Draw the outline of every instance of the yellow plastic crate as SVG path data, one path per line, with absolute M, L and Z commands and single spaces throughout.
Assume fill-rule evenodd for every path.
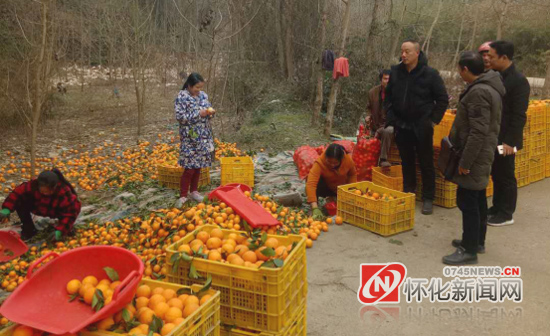
M 533 183 L 541 180 L 545 178 L 546 172 L 545 168 L 546 157 L 546 153 L 535 157 L 531 157 L 530 161 L 529 170 L 529 183 Z
M 546 153 L 545 168 L 545 177 L 550 177 L 550 153 L 548 153 L 547 155 Z
M 486 189 L 486 196 L 489 197 L 493 196 L 494 192 L 494 184 L 492 179 L 490 176 L 489 181 L 489 183 Z
M 394 141 L 391 146 L 389 151 L 387 161 L 393 164 L 401 164 L 401 159 L 398 148 Z
M 394 166 L 387 168 L 377 167 L 373 168 L 372 178 L 372 182 L 377 185 L 394 190 L 399 191 L 403 191 L 403 183 L 402 166 Z
M 517 183 L 518 187 L 522 187 L 530 184 L 529 177 L 529 166 L 530 164 L 529 159 L 526 164 L 522 164 L 519 168 L 516 164 L 515 174 L 517 181 Z
M 530 142 L 529 146 L 530 156 L 532 157 L 541 155 L 546 154 L 547 150 L 547 134 L 546 130 L 543 130 L 535 132 L 531 132 L 530 137 Z
M 536 132 L 545 130 L 547 122 L 547 109 L 546 105 L 540 104 L 534 106 L 530 106 L 527 111 L 527 117 L 529 121 L 530 125 L 530 132 Z
M 387 236 L 413 229 L 414 225 L 415 203 L 414 194 L 401 192 L 378 186 L 371 182 L 359 182 L 351 184 L 340 186 L 338 190 L 337 208 L 338 216 L 342 217 L 344 221 L 350 224 L 383 236 Z M 393 195 L 397 199 L 389 200 L 376 200 L 367 198 L 354 193 L 355 190 L 360 190 L 364 193 L 368 189 L 381 194 Z
M 436 173 L 436 181 L 435 195 L 433 203 L 435 205 L 446 208 L 453 208 L 457 206 L 456 199 L 456 192 L 459 186 L 454 183 L 445 180 L 440 174 Z M 422 180 L 419 171 L 417 171 L 417 180 L 416 199 L 420 201 L 422 200 Z
M 221 185 L 224 185 L 232 183 L 239 183 L 244 184 L 250 187 L 254 187 L 254 164 L 251 157 L 246 156 L 244 157 L 224 157 L 220 158 L 221 168 Z
M 447 110 L 443 118 L 439 124 L 434 127 L 433 142 L 433 146 L 438 148 L 441 147 L 441 142 L 444 137 L 448 136 L 452 127 L 456 115 L 455 111 Z
M 275 238 L 284 246 L 297 243 L 281 268 L 262 268 L 256 269 L 197 258 L 193 259 L 192 264 L 204 279 L 198 280 L 188 278 L 190 263 L 182 262 L 174 273 L 172 270 L 171 256 L 176 253 L 179 246 L 195 239 L 195 234 L 200 230 L 210 231 L 219 227 L 212 225 L 206 225 L 190 233 L 179 241 L 167 248 L 167 256 L 169 273 L 167 277 L 168 281 L 182 284 L 203 283 L 209 273 L 212 277 L 212 288 L 221 292 L 221 320 L 223 324 L 267 332 L 280 332 L 287 327 L 303 299 L 307 297 L 307 262 L 305 248 L 305 238 L 297 235 L 280 236 L 276 235 L 267 235 Z M 243 231 L 222 230 L 225 237 L 232 233 L 243 234 Z
M 177 167 L 162 165 L 157 165 L 157 173 L 159 184 L 167 188 L 174 189 L 180 189 L 180 183 L 181 177 L 185 169 L 182 167 Z M 201 174 L 199 180 L 199 187 L 206 186 L 210 184 L 210 177 L 209 168 L 201 168 Z
M 222 326 L 221 331 L 221 336 L 307 336 L 307 308 L 306 301 L 304 298 L 304 301 L 301 305 L 296 315 L 293 319 L 291 323 L 282 331 L 278 333 L 273 333 L 254 330 L 235 327 L 233 326 Z
M 206 303 L 185 319 L 182 323 L 175 327 L 173 331 L 165 336 L 219 336 L 221 328 L 220 323 L 220 292 L 210 289 L 205 293 L 212 296 Z M 149 286 L 153 289 L 159 287 L 166 289 L 171 289 L 175 291 L 185 288 L 190 288 L 197 293 L 203 287 L 200 285 L 184 286 L 176 284 L 158 281 L 144 279 L 140 282 Z M 130 335 L 128 334 L 111 332 L 107 331 L 81 331 L 79 336 L 113 336 Z

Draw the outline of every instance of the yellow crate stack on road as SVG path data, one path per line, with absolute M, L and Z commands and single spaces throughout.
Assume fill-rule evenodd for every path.
M 254 164 L 252 158 L 248 156 L 242 157 L 224 157 L 220 158 L 221 170 L 221 185 L 224 185 L 232 183 L 237 183 L 244 184 L 250 187 L 254 187 Z
M 456 110 L 447 110 L 443 118 L 439 124 L 434 127 L 433 142 L 433 146 L 437 148 L 441 148 L 441 140 L 445 137 L 449 135 L 451 129 L 455 119 L 456 114 Z
M 390 167 L 386 168 L 378 167 L 373 167 L 372 178 L 372 182 L 377 185 L 390 189 L 398 191 L 403 191 L 403 183 L 402 166 L 397 165 Z
M 338 215 L 347 223 L 384 236 L 388 236 L 405 231 L 413 229 L 414 225 L 415 205 L 415 196 L 411 193 L 405 193 L 378 186 L 371 182 L 359 182 L 341 186 L 338 189 L 337 207 Z M 357 194 L 356 191 L 366 192 L 368 190 L 377 193 L 381 196 L 384 194 L 391 195 L 393 199 L 386 200 L 382 199 L 373 199 L 364 197 Z
M 176 243 L 167 248 L 167 266 L 169 271 L 166 279 L 170 282 L 186 285 L 197 283 L 203 283 L 209 274 L 212 278 L 212 289 L 221 291 L 221 321 L 223 325 L 233 326 L 239 330 L 249 330 L 257 334 L 266 333 L 279 333 L 284 332 L 290 327 L 301 310 L 305 311 L 307 296 L 307 272 L 306 243 L 304 237 L 296 235 L 281 236 L 275 235 L 267 235 L 278 240 L 281 246 L 295 245 L 281 268 L 261 267 L 257 269 L 198 258 L 194 258 L 191 262 L 180 262 L 176 268 L 170 258 L 177 252 L 180 245 L 187 244 L 194 239 L 197 232 L 202 231 L 210 232 L 218 226 L 210 225 L 204 225 L 189 234 Z M 189 277 L 191 263 L 202 279 L 193 279 Z M 222 230 L 226 238 L 230 233 L 246 234 L 242 231 Z

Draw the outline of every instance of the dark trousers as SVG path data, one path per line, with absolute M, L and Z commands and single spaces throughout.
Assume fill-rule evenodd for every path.
M 27 237 L 31 237 L 35 235 L 37 231 L 33 221 L 31 213 L 31 209 L 24 203 L 26 202 L 21 202 L 21 204 L 18 204 L 15 209 L 22 223 L 22 235 Z
M 433 154 L 433 127 L 425 127 L 420 130 L 414 130 L 397 128 L 395 138 L 402 162 L 404 192 L 416 193 L 416 157 L 418 157 L 421 171 L 422 181 L 422 195 L 424 200 L 433 200 L 435 197 L 435 172 Z
M 323 177 L 321 176 L 317 186 L 316 193 L 317 198 L 322 197 L 336 197 L 337 195 L 334 191 L 329 188 L 325 181 Z
M 494 215 L 499 214 L 504 215 L 507 219 L 511 219 L 516 209 L 517 197 L 517 181 L 515 175 L 515 155 L 507 156 L 503 156 L 496 151 L 491 174 L 493 179 L 494 185 L 493 206 L 489 212 Z
M 197 168 L 198 169 L 186 169 L 182 175 L 180 181 L 180 197 L 187 197 L 189 192 L 189 191 L 194 192 L 198 190 L 198 185 L 200 177 L 201 169 Z
M 486 189 L 480 190 L 471 190 L 462 188 L 459 186 L 457 190 L 457 207 L 461 210 L 463 219 L 463 226 L 462 245 L 465 249 L 467 253 L 476 254 L 478 245 L 485 245 L 485 241 L 487 226 L 487 206 Z

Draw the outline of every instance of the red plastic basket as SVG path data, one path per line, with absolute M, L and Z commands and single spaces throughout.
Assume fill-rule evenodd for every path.
M 28 271 L 27 278 L 6 300 L 0 308 L 0 313 L 11 321 L 53 334 L 76 333 L 90 324 L 105 318 L 120 310 L 131 301 L 143 274 L 144 267 L 139 257 L 128 250 L 122 248 L 110 246 L 89 246 L 68 251 L 60 255 L 54 252 L 48 253 L 30 265 Z M 106 279 L 105 267 L 111 267 L 118 272 L 121 284 L 116 288 L 111 302 L 96 313 L 90 306 L 76 300 L 69 302 L 69 297 L 66 290 L 67 283 L 73 279 L 82 279 L 86 276 L 93 275 L 99 280 Z M 35 267 L 50 257 L 54 258 L 35 271 Z
M 9 261 L 22 255 L 28 251 L 28 246 L 22 241 L 17 233 L 13 231 L 0 231 L 0 244 L 2 245 L 2 249 L 0 251 L 0 262 L 4 262 Z
M 325 208 L 329 216 L 335 216 L 337 213 L 337 206 L 336 202 L 330 202 L 326 204 L 325 203 Z

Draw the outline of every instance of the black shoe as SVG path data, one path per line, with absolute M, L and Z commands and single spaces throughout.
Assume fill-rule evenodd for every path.
M 462 240 L 456 239 L 452 241 L 452 246 L 456 248 L 463 246 L 461 244 Z M 485 252 L 485 247 L 482 245 L 478 245 L 477 253 L 480 254 L 484 254 Z
M 443 263 L 449 265 L 458 265 L 477 264 L 478 262 L 477 256 L 478 255 L 474 254 L 467 253 L 463 247 L 458 247 L 456 251 L 453 254 L 443 257 L 442 260 Z
M 497 215 L 489 217 L 488 219 L 488 223 L 487 224 L 491 226 L 505 226 L 514 224 L 514 222 L 513 218 L 508 218 L 501 214 L 497 214 Z
M 429 215 L 433 214 L 433 200 L 429 200 L 427 199 L 423 201 L 422 214 L 425 215 Z
M 487 212 L 487 216 L 490 217 L 494 216 L 498 213 L 497 209 L 493 206 L 494 207 L 489 208 Z

